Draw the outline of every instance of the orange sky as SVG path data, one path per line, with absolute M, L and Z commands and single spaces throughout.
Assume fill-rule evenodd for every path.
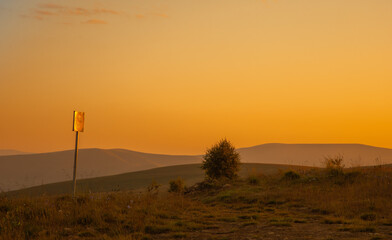
M 226 136 L 239 148 L 271 142 L 296 143 L 360 143 L 392 148 L 392 1 L 388 0 L 131 0 L 104 1 L 92 0 L 79 1 L 75 0 L 50 1 L 38 0 L 0 1 L 0 123 L 0 149 L 16 149 L 34 152 L 54 151 L 73 148 L 72 110 L 86 111 L 85 132 L 80 135 L 80 147 L 123 148 L 146 152 L 178 154 L 202 154 L 209 145 Z

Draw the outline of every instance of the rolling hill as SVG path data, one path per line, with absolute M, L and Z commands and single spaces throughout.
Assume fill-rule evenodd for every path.
M 169 181 L 181 177 L 185 182 L 188 187 L 203 180 L 204 176 L 204 171 L 200 168 L 202 164 L 189 164 L 187 165 L 181 165 L 157 168 L 147 170 L 128 173 L 110 176 L 78 180 L 77 183 L 77 189 L 79 193 L 92 192 L 96 192 L 119 191 L 144 189 L 154 181 L 158 184 L 162 185 L 164 188 L 168 186 Z M 72 181 L 61 182 L 49 184 L 8 192 L 9 196 L 35 196 L 45 194 L 57 194 L 72 193 Z M 253 173 L 262 173 L 266 175 L 272 174 L 282 170 L 294 167 L 295 166 L 270 164 L 252 164 L 249 163 L 241 165 L 240 176 L 245 177 Z
M 264 144 L 247 148 L 242 148 L 238 149 L 241 155 L 241 161 L 245 163 L 263 163 L 292 165 L 315 166 L 322 166 L 323 159 L 327 156 L 343 155 L 346 166 L 365 166 L 392 163 L 392 149 L 382 148 L 356 144 Z M 0 191 L 6 191 L 52 183 L 66 181 L 72 179 L 73 160 L 73 150 L 58 152 L 35 154 L 4 156 L 0 156 Z M 100 177 L 145 170 L 168 166 L 201 163 L 203 156 L 169 155 L 153 154 L 137 152 L 123 149 L 80 149 L 79 154 L 77 177 L 81 179 Z
M 20 150 L 6 149 L 0 149 L 0 156 L 16 155 L 23 155 L 28 154 L 30 153 L 19 151 Z
M 73 162 L 74 150 L 57 152 L 25 155 L 0 156 L 0 190 L 5 191 L 18 189 L 33 186 L 64 181 L 72 179 L 73 169 Z M 108 150 L 100 149 L 80 149 L 79 153 L 77 175 L 78 179 L 113 175 L 122 173 L 131 172 L 173 165 L 201 163 L 201 156 L 176 156 L 153 154 L 143 153 L 120 149 L 112 149 Z
M 284 164 L 308 166 L 314 166 L 318 167 L 323 166 L 324 159 L 329 156 L 332 157 L 339 155 L 343 156 L 346 167 L 359 166 L 366 166 L 386 164 L 392 163 L 392 149 L 369 146 L 370 145 L 354 144 L 285 144 L 271 143 L 245 148 L 238 149 L 242 157 L 243 162 L 252 163 L 265 163 Z

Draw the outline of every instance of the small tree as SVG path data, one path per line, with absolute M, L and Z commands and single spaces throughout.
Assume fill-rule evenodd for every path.
M 220 179 L 224 178 L 228 179 L 232 179 L 236 178 L 239 170 L 240 160 L 240 154 L 236 151 L 234 146 L 226 139 L 223 139 L 209 149 L 207 149 L 201 168 L 205 170 L 206 176 L 211 179 Z

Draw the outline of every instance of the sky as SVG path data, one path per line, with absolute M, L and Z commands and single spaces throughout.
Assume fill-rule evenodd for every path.
M 0 149 L 15 149 L 30 152 L 44 152 L 70 149 L 74 148 L 75 134 L 72 130 L 73 110 L 85 111 L 85 131 L 80 134 L 80 148 L 124 148 L 143 152 L 173 154 L 201 154 L 221 138 L 227 138 L 237 147 L 246 147 L 266 143 L 357 143 L 392 148 L 392 0 L 110 0 L 1 0 L 0 8 Z

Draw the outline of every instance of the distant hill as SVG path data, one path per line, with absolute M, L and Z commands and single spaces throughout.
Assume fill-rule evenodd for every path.
M 64 181 L 72 179 L 74 151 L 70 150 L 68 151 L 23 155 L 0 156 L 0 190 L 5 191 L 19 189 L 27 187 L 51 183 Z M 108 150 L 100 149 L 81 149 L 79 152 L 77 175 L 78 179 L 113 175 L 122 173 L 131 172 L 173 165 L 201 163 L 201 156 L 176 156 L 143 153 L 121 149 L 112 149 Z
M 262 163 L 311 166 L 322 166 L 322 162 L 326 156 L 335 156 L 339 154 L 343 155 L 346 166 L 366 166 L 392 163 L 392 149 L 382 148 L 356 144 L 264 144 L 252 147 L 238 149 L 241 155 L 241 161 L 245 163 Z M 73 150 L 48 153 L 4 156 L 0 156 L 0 191 L 7 191 L 51 183 L 66 181 L 72 179 L 73 159 Z M 77 174 L 78 179 L 100 177 L 145 170 L 161 167 L 176 165 L 190 164 L 202 162 L 202 156 L 170 155 L 152 154 L 144 153 L 121 149 L 81 149 L 79 152 L 78 169 Z
M 388 164 L 392 163 L 392 149 L 382 148 L 359 144 L 285 144 L 271 143 L 245 148 L 238 149 L 242 157 L 242 162 L 253 163 L 264 163 L 283 164 L 322 167 L 324 159 L 329 156 L 332 157 L 339 155 L 339 154 L 343 156 L 346 167 Z
M 0 149 L 0 156 L 15 155 L 20 155 L 29 154 L 29 153 L 16 150 L 10 149 Z
M 97 178 L 85 179 L 77 181 L 77 189 L 79 193 L 94 192 L 120 191 L 127 190 L 143 190 L 154 181 L 159 184 L 164 188 L 167 188 L 169 181 L 180 177 L 184 180 L 186 185 L 190 186 L 203 180 L 204 176 L 204 171 L 200 168 L 201 164 L 189 164 L 187 165 L 183 165 L 164 167 L 147 170 Z M 6 193 L 12 196 L 35 196 L 45 194 L 57 194 L 72 193 L 72 181 L 67 181 L 28 188 Z M 282 170 L 295 167 L 295 166 L 268 164 L 241 164 L 240 176 L 245 177 L 252 173 L 262 173 L 266 175 L 272 174 Z

